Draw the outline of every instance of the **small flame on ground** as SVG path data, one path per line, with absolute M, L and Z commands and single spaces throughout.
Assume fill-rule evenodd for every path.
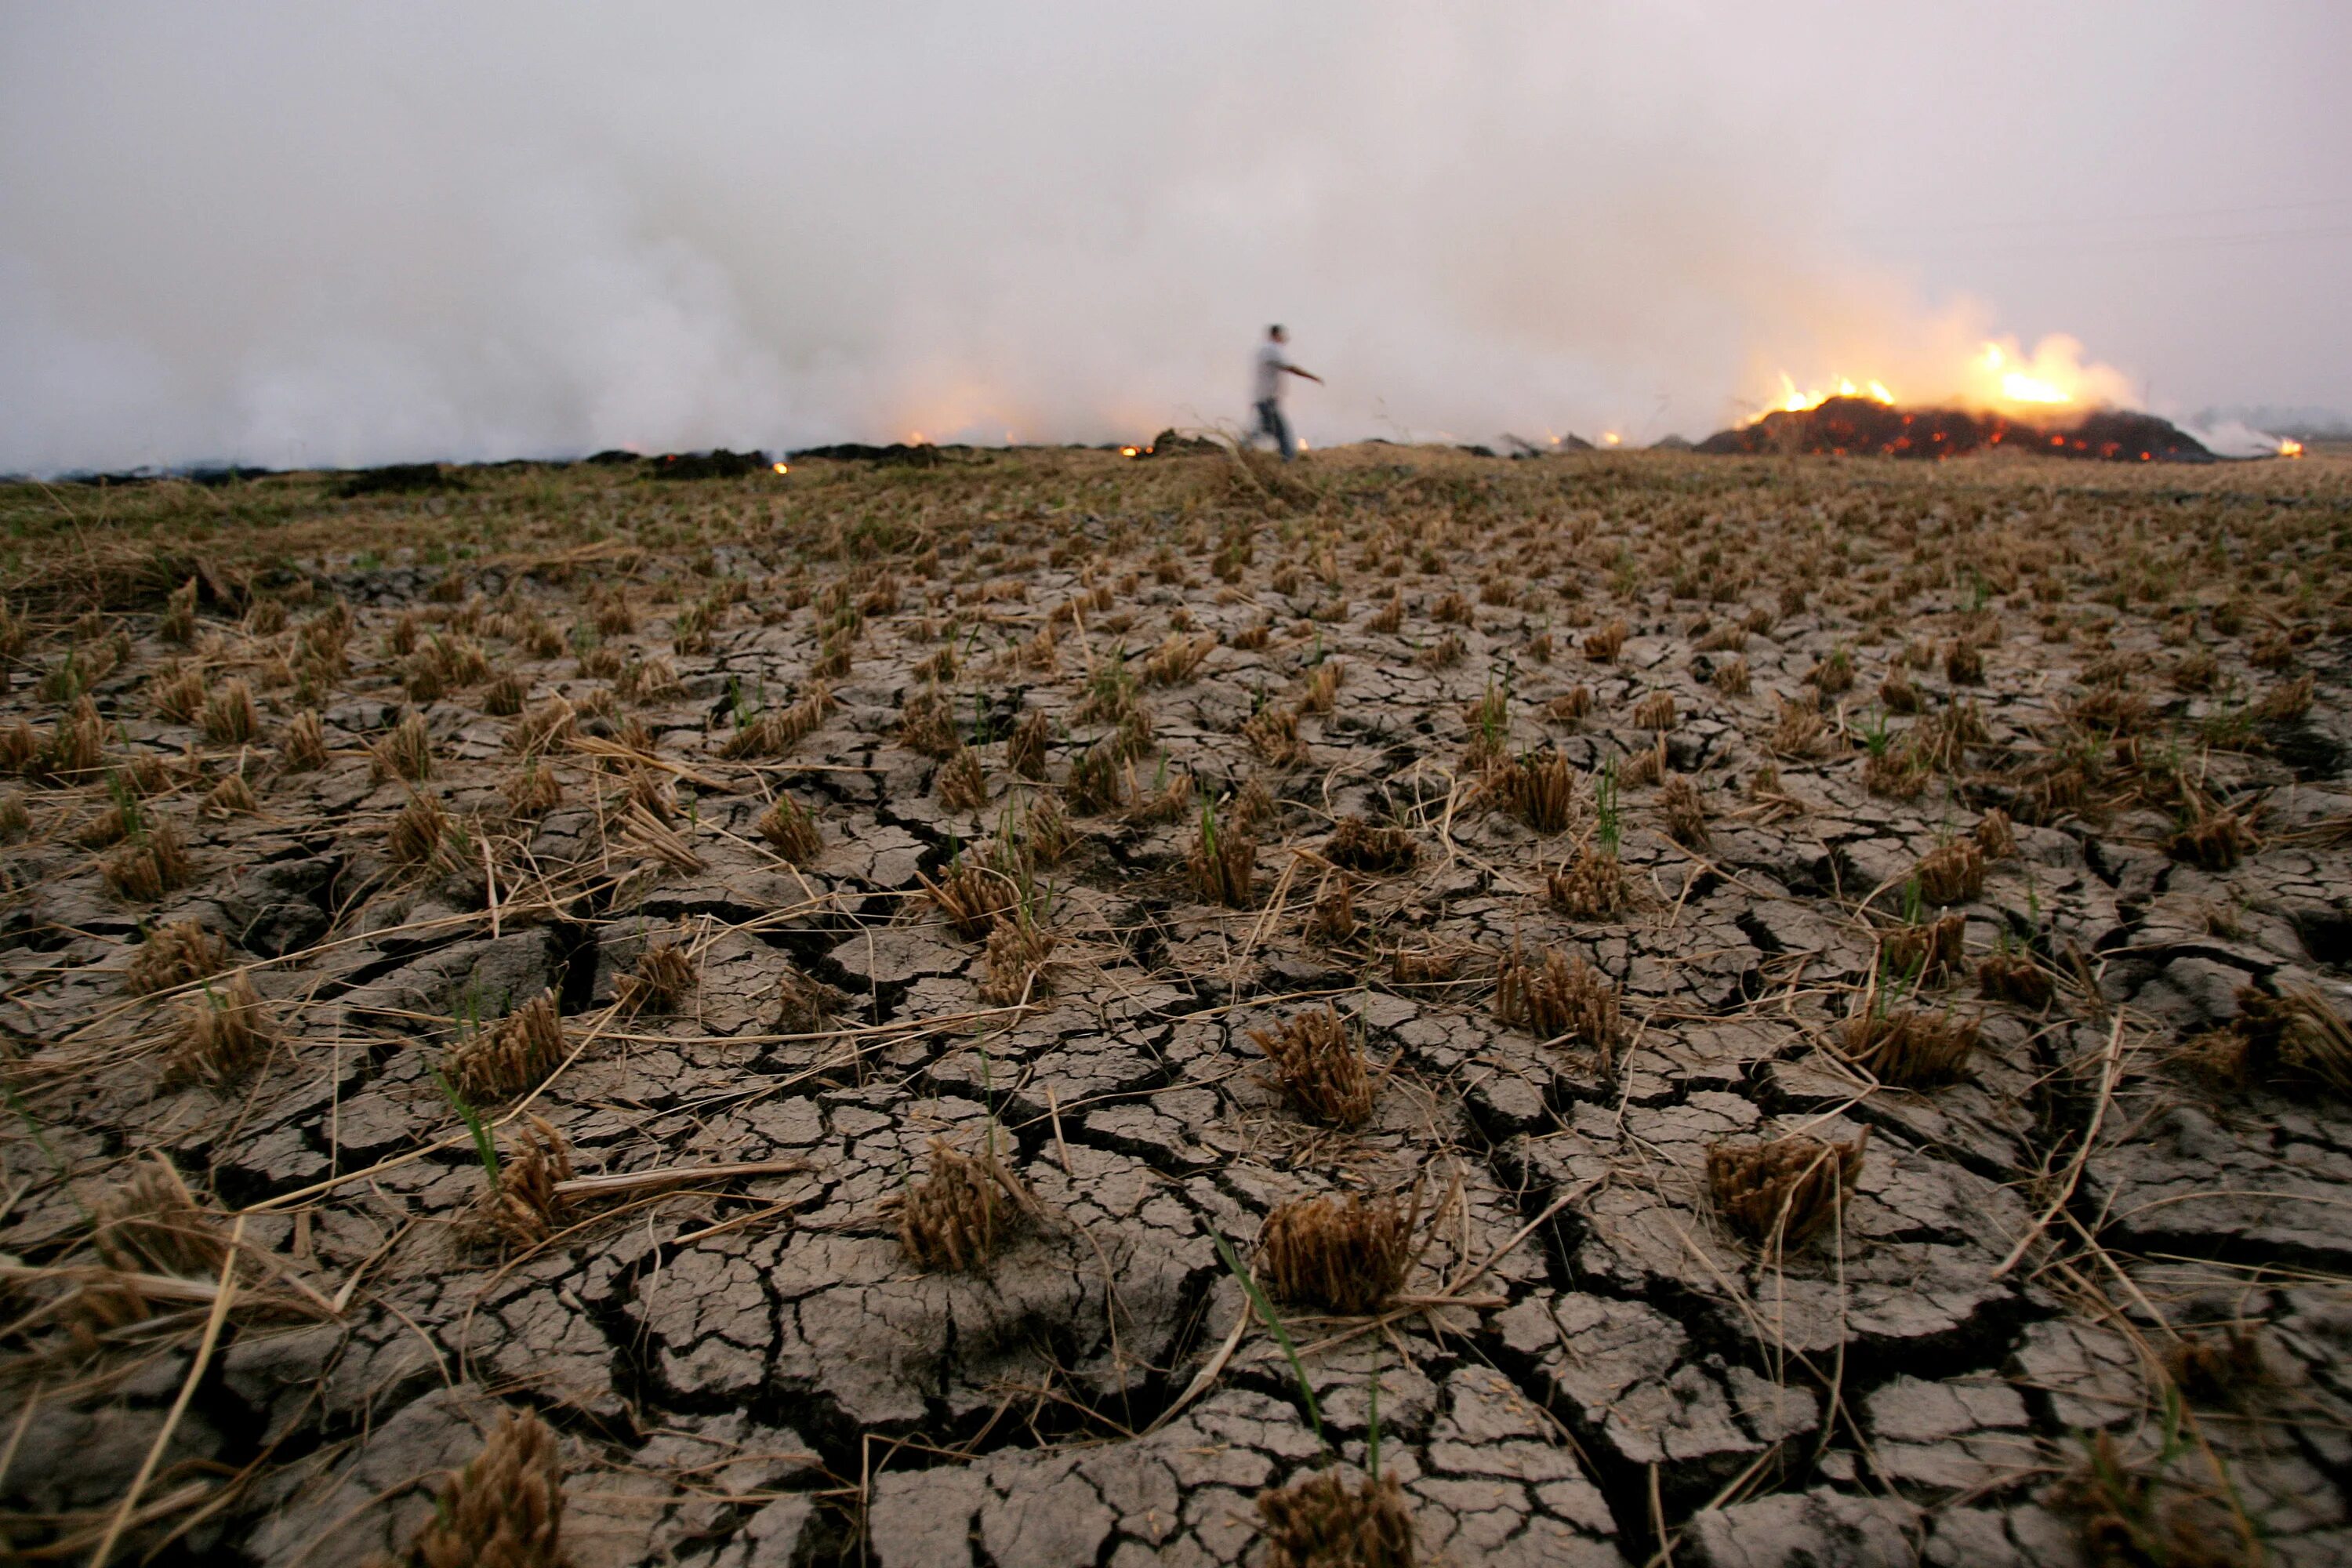
M 788 465 L 782 461 L 776 461 L 772 466 L 772 472 L 778 475 L 786 475 L 789 471 Z
M 1618 432 L 1610 431 L 1601 433 L 1601 440 L 1604 445 L 1610 447 L 1616 447 L 1622 444 L 1622 437 Z
M 1123 458 L 1133 458 L 1139 457 L 1139 448 L 1132 445 L 1119 447 L 1120 454 Z
M 2304 444 L 2299 440 L 2290 437 L 2281 439 L 2278 446 L 2278 457 L 2294 458 L 2303 457 L 2305 453 Z

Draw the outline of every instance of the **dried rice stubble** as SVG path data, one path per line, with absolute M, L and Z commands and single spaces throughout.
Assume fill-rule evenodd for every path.
M 244 678 L 232 678 L 209 692 L 202 710 L 201 726 L 206 740 L 216 745 L 242 745 L 249 743 L 259 731 L 260 721 L 248 682 Z
M 1422 1189 L 1413 1185 L 1409 1207 L 1394 1191 L 1368 1202 L 1359 1194 L 1297 1200 L 1276 1206 L 1262 1223 L 1258 1239 L 1259 1272 L 1276 1300 L 1347 1317 L 1378 1312 L 1404 1284 L 1421 1252 L 1414 1237 L 1420 1226 Z
M 1057 940 L 1052 932 L 1032 920 L 1025 910 L 997 915 L 985 949 L 986 973 L 979 990 L 982 1000 L 994 1006 L 1013 1006 L 1026 1001 L 1038 1001 L 1052 994 L 1050 959 Z
M 2010 1002 L 2037 1013 L 2055 999 L 2055 979 L 2037 963 L 2029 949 L 2011 946 L 2004 937 L 1976 966 L 1980 995 L 1988 999 Z
M 425 1522 L 401 1559 L 401 1568 L 564 1568 L 569 1561 L 560 1540 L 565 1500 L 557 1436 L 534 1413 L 505 1413 L 486 1438 L 482 1451 L 442 1488 L 433 1517 Z
M 221 1233 L 216 1214 L 198 1205 L 175 1166 L 158 1152 L 134 1163 L 127 1177 L 98 1196 L 90 1207 L 93 1243 L 103 1261 L 116 1269 L 183 1278 L 217 1279 L 228 1256 L 226 1239 Z
M 1882 949 L 1888 969 L 1895 974 L 1915 978 L 1919 984 L 1929 984 L 1958 973 L 1965 965 L 1965 916 L 1951 914 L 1928 921 L 1897 927 L 1884 933 Z
M 1351 942 L 1360 928 L 1353 904 L 1354 883 L 1345 873 L 1326 873 L 1305 926 L 1305 937 L 1311 942 L 1328 948 L 1340 946 Z
M 698 966 L 683 942 L 676 940 L 646 945 L 631 972 L 620 977 L 615 985 L 615 1001 L 625 1016 L 649 1012 L 660 1014 L 672 1012 L 698 983 Z
M 1707 1188 L 1717 1212 L 1743 1241 L 1786 1254 L 1801 1247 L 1838 1213 L 1853 1190 L 1870 1135 L 1866 1126 L 1852 1142 L 1833 1142 L 1800 1133 L 1768 1142 L 1725 1141 L 1707 1149 Z
M 960 860 L 944 870 L 938 883 L 918 871 L 917 878 L 929 900 L 959 938 L 969 941 L 982 941 L 992 931 L 997 917 L 1018 907 L 1021 889 L 1012 879 L 975 857 L 968 860 Z
M 757 821 L 757 830 L 782 859 L 793 866 L 805 868 L 822 852 L 823 840 L 811 814 L 791 796 L 781 793 Z
M 1510 761 L 1489 775 L 1479 788 L 1480 797 L 1501 805 L 1532 830 L 1545 836 L 1567 831 L 1577 820 L 1578 770 L 1557 749 L 1549 748 Z
M 2092 1568 L 2140 1568 L 2150 1563 L 2173 1568 L 2252 1568 L 2275 1560 L 2248 1531 L 2227 1475 L 2214 1470 L 2210 1480 L 2195 1478 L 2188 1468 L 2210 1463 L 2203 1445 L 2184 1445 L 2180 1450 L 2127 1458 L 2115 1432 L 2104 1429 L 2084 1442 L 2082 1459 L 2046 1493 L 2049 1501 L 2077 1519 L 2083 1561 Z
M 977 811 L 985 805 L 987 798 L 985 775 L 977 752 L 969 746 L 958 750 L 938 771 L 935 782 L 936 793 L 940 805 L 952 811 Z
M 1265 1568 L 1412 1568 L 1416 1562 L 1417 1543 L 1413 1521 L 1401 1486 L 1394 1475 L 1362 1476 L 1352 1489 L 1336 1469 L 1325 1468 L 1282 1488 L 1265 1489 L 1255 1500 L 1260 1533 L 1265 1541 Z
M 1417 857 L 1417 847 L 1408 829 L 1394 826 L 1375 826 L 1358 815 L 1342 817 L 1322 849 L 1324 858 L 1342 869 L 1377 874 L 1395 873 L 1411 869 Z
M 1292 1016 L 1272 1029 L 1251 1029 L 1248 1036 L 1272 1064 L 1273 1080 L 1295 1111 L 1308 1120 L 1340 1128 L 1360 1127 L 1372 1112 L 1378 1081 L 1355 1035 L 1335 1008 L 1327 1005 Z
M 490 1250 L 524 1249 L 542 1244 L 559 1228 L 557 1183 L 572 1180 L 574 1173 L 568 1143 L 550 1121 L 535 1114 L 529 1116 L 519 1135 L 520 1147 L 499 1161 L 495 1183 L 485 1171 L 485 1186 L 461 1227 L 461 1239 L 468 1245 Z
M 277 742 L 277 757 L 279 772 L 291 774 L 316 771 L 325 766 L 328 755 L 322 720 L 315 710 L 305 709 L 286 723 Z
M 518 821 L 532 821 L 544 816 L 564 801 L 563 785 L 542 758 L 533 756 L 500 779 L 499 788 L 509 816 Z
M 1221 831 L 1212 807 L 1204 802 L 1201 830 L 1186 858 L 1193 886 L 1207 899 L 1231 908 L 1246 909 L 1255 906 L 1255 839 L 1240 825 L 1238 810 Z
M 984 1268 L 1024 1216 L 1042 1215 L 1042 1208 L 1028 1188 L 994 1152 L 992 1130 L 990 1142 L 978 1157 L 964 1154 L 944 1138 L 930 1139 L 929 1173 L 894 1200 L 898 1211 L 898 1236 L 907 1256 L 926 1271 L 975 1272 Z
M 1600 921 L 1618 913 L 1630 906 L 1631 895 L 1618 858 L 1589 845 L 1580 849 L 1576 858 L 1546 874 L 1546 894 L 1550 904 L 1573 920 Z
M 1565 1040 L 1594 1053 L 1600 1077 L 1611 1077 L 1621 1039 L 1619 994 L 1602 973 L 1578 955 L 1572 962 L 1554 949 L 1540 949 L 1533 958 L 1517 944 L 1498 963 L 1495 1007 L 1497 1017 L 1507 1025 L 1524 1028 L 1542 1040 Z
M 228 943 L 194 920 L 172 921 L 149 931 L 125 967 L 125 984 L 133 994 L 144 995 L 194 983 L 219 972 L 228 964 Z
M 1846 1056 L 1882 1083 L 1897 1088 L 1926 1089 L 1958 1081 L 1978 1042 L 1979 1025 L 1974 1021 L 1906 1008 L 1876 1009 L 1846 1020 L 1841 1030 Z
M 274 1013 L 246 973 L 238 973 L 216 987 L 207 983 L 201 991 L 182 1000 L 180 1016 L 173 1030 L 163 1075 L 166 1085 L 200 1082 L 224 1089 L 244 1079 L 264 1061 L 279 1038 Z
M 1050 722 L 1044 711 L 1032 709 L 1016 723 L 1006 744 L 1006 766 L 1018 777 L 1041 783 L 1046 776 L 1047 744 L 1050 739 Z
M 1657 802 L 1665 820 L 1669 836 L 1685 849 L 1704 849 L 1711 843 L 1704 801 L 1698 787 L 1686 774 L 1676 773 L 1666 779 Z
M 467 1033 L 444 1057 L 444 1070 L 450 1082 L 471 1104 L 500 1104 L 539 1087 L 560 1064 L 567 1051 L 565 1035 L 554 992 L 550 988 L 490 1026 Z
M 1941 907 L 1972 901 L 1982 894 L 1986 864 L 1983 851 L 1973 839 L 1959 839 L 1940 847 L 1920 859 L 1914 873 L 1923 898 L 1929 903 Z
M 128 902 L 152 902 L 186 884 L 194 877 L 194 866 L 180 838 L 176 826 L 168 818 L 159 818 L 133 831 L 132 837 L 100 859 L 101 877 L 110 889 Z
M 2221 1034 L 2231 1046 L 2226 1065 L 2237 1083 L 2315 1086 L 2352 1100 L 2352 1027 L 2320 992 L 2306 986 L 2284 985 L 2275 997 L 2250 984 L 2236 993 L 2240 1014 Z
M 775 992 L 776 1026 L 782 1033 L 816 1037 L 833 1032 L 835 1019 L 850 1008 L 851 999 L 830 984 L 809 976 L 794 966 L 788 965 L 779 979 Z
M 434 756 L 430 735 L 422 714 L 410 709 L 384 739 L 371 746 L 373 779 L 379 784 L 395 778 L 415 784 L 432 777 Z

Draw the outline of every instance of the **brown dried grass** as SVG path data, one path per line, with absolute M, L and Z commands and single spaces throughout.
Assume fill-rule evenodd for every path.
M 228 964 L 228 947 L 225 940 L 191 919 L 167 923 L 150 931 L 133 953 L 125 970 L 125 986 L 135 994 L 148 994 L 193 983 L 219 972 Z
M 194 865 L 181 841 L 177 828 L 169 818 L 156 818 L 132 839 L 121 845 L 100 861 L 104 884 L 118 897 L 131 902 L 152 901 L 185 885 L 194 874 Z
M 789 795 L 779 794 L 757 822 L 757 830 L 782 859 L 796 867 L 805 867 L 821 853 L 823 840 L 811 815 Z
M 929 1144 L 929 1166 L 926 1178 L 912 1183 L 898 1201 L 899 1238 L 906 1255 L 919 1268 L 930 1271 L 976 1272 L 989 1261 L 1024 1215 L 1037 1212 L 1036 1199 L 990 1145 L 979 1157 L 965 1155 L 942 1138 L 934 1137 Z
M 1611 1073 L 1621 1034 L 1619 996 L 1606 976 L 1579 955 L 1572 962 L 1554 949 L 1540 949 L 1532 958 L 1517 944 L 1498 963 L 1495 1007 L 1498 1018 L 1507 1025 L 1524 1028 L 1540 1039 L 1568 1041 L 1594 1052 L 1602 1077 Z
M 1940 907 L 1972 901 L 1983 893 L 1985 868 L 1983 850 L 1973 840 L 1962 839 L 1942 846 L 1921 858 L 1914 871 L 1923 900 Z
M 1272 1029 L 1251 1029 L 1248 1036 L 1272 1064 L 1275 1083 L 1293 1110 L 1307 1119 L 1335 1127 L 1356 1128 L 1369 1119 L 1374 1101 L 1375 1079 L 1359 1043 L 1337 1010 L 1328 1005 L 1296 1016 Z
M 1854 1016 L 1841 1026 L 1846 1055 L 1881 1082 L 1899 1088 L 1927 1089 L 1957 1081 L 1978 1040 L 1977 1023 L 1900 1008 Z
M 92 1241 L 100 1257 L 113 1268 L 181 1278 L 216 1279 L 229 1256 L 215 1212 L 199 1206 L 177 1170 L 160 1152 L 133 1163 L 127 1177 L 100 1194 L 91 1205 Z
M 1293 1201 L 1275 1207 L 1262 1223 L 1258 1241 L 1258 1269 L 1273 1297 L 1280 1300 L 1351 1317 L 1378 1311 L 1403 1285 L 1418 1255 L 1413 1237 L 1420 1222 L 1420 1188 L 1413 1188 L 1409 1208 L 1393 1191 L 1370 1202 L 1354 1194 Z
M 982 1000 L 993 1006 L 1013 1006 L 1026 1001 L 1039 1001 L 1051 994 L 1049 961 L 1057 941 L 1052 932 L 1032 921 L 1024 910 L 997 916 L 985 948 L 986 972 L 979 988 Z
M 446 1483 L 437 1499 L 436 1510 L 404 1553 L 403 1568 L 567 1568 L 569 1559 L 560 1540 L 564 1503 L 562 1465 L 555 1434 L 533 1413 L 507 1413 L 491 1430 L 479 1455 Z
M 1853 1190 L 1869 1139 L 1867 1127 L 1850 1143 L 1832 1142 L 1799 1133 L 1767 1142 L 1718 1142 L 1707 1150 L 1706 1177 L 1710 1199 L 1726 1224 L 1746 1242 L 1780 1254 L 1801 1247 L 1835 1216 Z
M 552 989 L 535 996 L 489 1027 L 468 1033 L 445 1054 L 443 1066 L 448 1079 L 470 1103 L 481 1105 L 503 1102 L 538 1087 L 562 1060 L 567 1042 Z
M 1265 1542 L 1265 1568 L 1413 1568 L 1417 1552 L 1414 1524 L 1396 1477 L 1362 1477 L 1352 1489 L 1336 1470 L 1320 1470 L 1286 1487 L 1263 1490 L 1256 1500 L 1259 1532 Z
M 672 1013 L 698 983 L 698 966 L 681 942 L 648 943 L 630 973 L 617 979 L 614 998 L 625 1015 Z
M 1378 874 L 1390 874 L 1412 869 L 1418 849 L 1408 829 L 1393 826 L 1375 826 L 1360 816 L 1351 816 L 1340 819 L 1321 852 L 1329 863 L 1346 869 Z

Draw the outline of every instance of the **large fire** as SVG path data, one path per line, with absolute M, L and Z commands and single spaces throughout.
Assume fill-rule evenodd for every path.
M 1885 379 L 1855 379 L 1834 372 L 1824 384 L 1801 386 L 1786 371 L 1780 374 L 1780 389 L 1743 423 L 1751 426 L 1774 414 L 1809 412 L 1835 398 L 1859 398 L 1887 406 L 1945 407 L 1995 414 L 2027 414 L 2045 417 L 2053 412 L 2091 412 L 2125 402 L 2127 384 L 2121 374 L 2105 366 L 2083 362 L 2081 344 L 2062 335 L 2044 338 L 2029 356 L 2014 338 L 1985 341 L 1965 363 L 1906 388 L 1906 396 L 1899 398 Z

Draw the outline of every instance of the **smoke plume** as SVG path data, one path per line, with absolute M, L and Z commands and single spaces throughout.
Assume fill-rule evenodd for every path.
M 1805 137 L 1771 144 L 1788 105 L 1755 62 L 1772 37 L 1691 7 L 1357 4 L 1163 5 L 1128 18 L 1078 5 L 607 8 L 593 5 L 16 7 L 0 31 L 0 471 L 233 460 L 305 466 L 866 439 L 1104 440 L 1241 418 L 1248 351 L 1268 321 L 1290 325 L 1297 358 L 1329 379 L 1296 405 L 1310 438 L 1702 433 L 1758 406 L 1780 372 L 1883 376 L 1901 394 L 1935 393 L 1998 321 L 1981 305 L 1923 301 L 1914 282 L 1854 260 Z

